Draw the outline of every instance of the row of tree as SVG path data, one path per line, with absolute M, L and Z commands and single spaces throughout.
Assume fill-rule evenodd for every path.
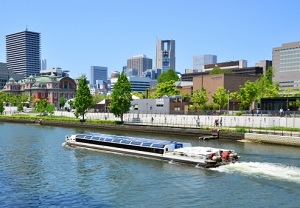
M 266 75 L 262 75 L 259 79 L 253 82 L 248 81 L 235 92 L 229 92 L 226 88 L 221 87 L 211 96 L 213 100 L 214 104 L 207 104 L 208 100 L 208 93 L 204 87 L 200 90 L 195 90 L 192 95 L 182 94 L 182 97 L 191 102 L 190 109 L 193 110 L 218 109 L 225 108 L 231 99 L 235 98 L 240 103 L 239 108 L 242 109 L 247 109 L 255 101 L 260 102 L 260 98 L 273 97 L 278 96 L 278 84 L 272 82 L 273 72 L 272 67 L 269 67 L 266 72 Z M 120 117 L 123 122 L 123 115 L 130 110 L 132 98 L 132 94 L 134 94 L 141 98 L 158 98 L 164 96 L 180 95 L 180 92 L 174 83 L 180 79 L 173 69 L 171 69 L 166 72 L 163 72 L 158 78 L 158 84 L 155 89 L 148 90 L 144 93 L 131 92 L 131 85 L 127 77 L 124 72 L 121 73 L 116 84 L 114 85 L 114 89 L 110 98 L 111 99 L 110 110 L 116 117 Z M 75 109 L 74 115 L 77 117 L 81 116 L 83 121 L 89 108 L 93 108 L 95 104 L 108 97 L 101 95 L 91 96 L 86 76 L 83 75 L 79 80 L 78 89 L 74 101 L 69 102 L 70 106 Z M 28 95 L 13 95 L 2 93 L 0 93 L 0 112 L 3 107 L 3 103 L 23 106 L 30 99 Z M 35 103 L 36 110 L 41 113 L 46 111 L 51 115 L 54 111 L 56 107 L 45 99 L 43 100 L 36 100 Z M 214 68 L 211 72 L 212 74 L 229 73 L 219 68 Z M 66 102 L 65 98 L 60 98 L 60 106 L 64 106 Z M 298 91 L 295 95 L 300 95 L 300 87 Z

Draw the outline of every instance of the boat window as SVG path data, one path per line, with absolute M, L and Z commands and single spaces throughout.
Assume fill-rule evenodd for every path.
M 153 144 L 152 147 L 160 148 L 164 148 L 165 145 L 163 144 Z
M 122 140 L 121 143 L 126 144 L 128 144 L 132 141 L 128 140 Z
M 85 136 L 86 135 L 78 134 L 80 135 L 76 135 L 76 138 L 84 138 Z
M 136 145 L 141 145 L 143 143 L 139 141 L 132 141 L 131 144 Z
M 106 138 L 105 140 L 106 142 L 110 142 L 114 139 L 110 138 Z
M 83 138 L 88 139 L 89 139 L 93 136 L 90 135 L 88 135 Z
M 152 144 L 153 143 L 143 143 L 142 146 L 150 147 Z
M 99 137 L 101 138 L 98 140 L 103 141 L 105 140 L 105 137 Z
M 113 139 L 113 141 L 111 142 L 120 143 L 121 139 Z
M 93 136 L 92 139 L 95 140 L 99 140 L 99 137 L 97 136 Z

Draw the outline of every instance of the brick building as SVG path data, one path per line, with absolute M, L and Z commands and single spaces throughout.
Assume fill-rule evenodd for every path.
M 36 77 L 30 76 L 25 79 L 23 79 L 17 82 L 11 77 L 2 91 L 8 93 L 17 94 L 21 94 L 28 93 L 29 96 L 33 98 L 33 102 L 37 99 L 47 99 L 50 103 L 55 104 L 56 107 L 59 108 L 59 101 L 61 97 L 64 97 L 66 100 L 74 98 L 76 93 L 76 84 L 74 80 L 69 77 L 58 77 L 52 74 L 51 75 L 35 76 Z
M 213 103 L 212 95 L 217 92 L 218 87 L 222 87 L 229 91 L 230 92 L 236 92 L 239 90 L 240 86 L 244 85 L 247 80 L 252 81 L 256 81 L 259 77 L 259 75 L 234 74 L 217 74 L 213 75 L 202 75 L 193 77 L 193 90 L 201 90 L 203 86 L 206 89 L 208 97 L 208 103 Z M 237 110 L 239 109 L 238 102 L 237 100 L 233 99 L 229 101 L 229 109 L 232 110 Z

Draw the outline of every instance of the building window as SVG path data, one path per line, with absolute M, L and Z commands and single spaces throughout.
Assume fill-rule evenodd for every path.
M 174 107 L 174 111 L 180 111 L 180 107 Z
M 41 93 L 41 98 L 45 98 L 45 93 Z
M 163 104 L 158 104 L 155 106 L 159 107 L 163 107 Z
M 57 98 L 57 93 L 54 93 L 54 98 Z

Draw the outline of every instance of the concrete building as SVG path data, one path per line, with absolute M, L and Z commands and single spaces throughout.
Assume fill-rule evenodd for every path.
M 204 65 L 211 64 L 216 64 L 217 62 L 217 57 L 216 55 L 206 54 L 207 55 L 203 55 L 193 56 L 193 70 L 195 70 L 199 72 L 205 71 L 204 70 Z
M 263 71 L 264 76 L 266 74 L 266 70 L 269 69 L 267 68 L 272 66 L 272 61 L 270 60 L 263 60 L 258 62 L 254 65 L 257 67 L 262 67 Z
M 281 92 L 282 92 L 287 89 L 292 89 L 294 92 L 300 85 L 300 41 L 296 42 L 294 42 L 286 43 L 282 44 L 282 46 L 273 48 L 272 53 L 272 58 L 274 75 L 273 80 L 274 81 L 279 83 L 279 88 Z
M 258 75 L 263 74 L 263 67 L 256 66 L 254 67 L 236 68 L 225 69 L 228 70 L 229 70 L 231 74 L 248 75 Z M 209 72 L 211 71 L 205 71 L 205 72 L 187 73 L 181 75 L 181 80 L 184 81 L 193 81 L 193 78 L 199 76 L 209 75 Z
M 18 82 L 18 81 L 23 79 L 23 75 L 21 74 L 12 74 L 12 72 L 7 69 L 7 67 L 6 63 L 4 63 L 0 62 L 0 89 L 1 91 L 9 80 L 11 78 L 12 78 L 16 81 Z
M 8 70 L 12 71 L 12 73 L 17 74 L 22 74 L 24 78 L 33 75 L 33 76 L 38 75 L 41 69 L 40 48 L 40 33 L 28 31 L 26 29 L 25 31 L 12 34 L 6 36 L 6 44 L 7 66 Z
M 108 78 L 108 69 L 107 67 L 97 66 L 91 66 L 90 71 L 90 84 L 94 85 L 96 84 L 96 80 L 104 80 L 102 81 L 107 82 Z
M 182 114 L 187 113 L 188 109 L 188 102 L 185 102 L 183 98 L 182 97 L 177 95 L 178 96 L 165 97 L 154 99 L 135 99 L 131 101 L 131 106 L 132 106 L 129 113 L 146 114 Z
M 137 72 L 137 76 L 142 76 L 143 72 L 144 72 L 148 69 L 152 69 L 152 59 L 146 57 L 146 55 L 136 55 L 138 56 L 133 56 L 133 57 L 127 60 L 127 70 L 136 70 Z
M 236 60 L 238 61 L 233 61 L 223 62 L 212 64 L 205 64 L 204 67 L 204 71 L 211 71 L 214 67 L 218 67 L 222 69 L 229 69 L 242 68 L 246 68 L 247 66 L 247 61 L 245 60 Z
M 162 72 L 165 72 L 169 70 L 170 69 L 176 70 L 176 66 L 175 47 L 175 40 L 157 40 L 156 47 L 156 68 L 162 70 Z
M 51 69 L 42 70 L 40 71 L 40 75 L 47 75 L 49 76 L 53 74 L 54 75 L 58 77 L 69 77 L 69 73 L 68 75 L 69 71 L 67 70 L 63 70 L 59 67 L 55 67 Z

